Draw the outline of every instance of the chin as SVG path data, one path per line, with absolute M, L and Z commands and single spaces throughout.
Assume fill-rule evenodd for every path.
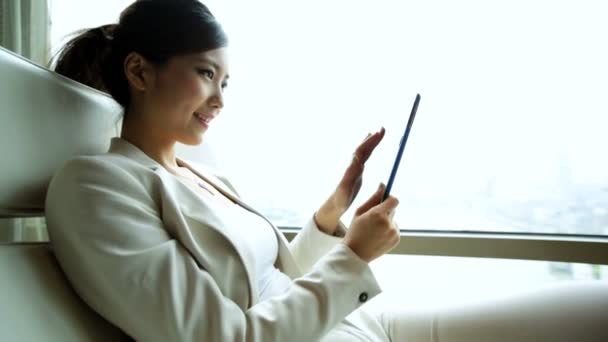
M 179 142 L 185 145 L 193 146 L 200 145 L 203 141 L 203 135 L 199 135 L 194 137 L 189 137 L 185 139 L 179 140 Z

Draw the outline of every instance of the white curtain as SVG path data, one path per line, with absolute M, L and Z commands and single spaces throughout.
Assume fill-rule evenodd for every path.
M 50 50 L 50 24 L 48 0 L 0 0 L 0 45 L 5 47 L 33 61 L 45 66 L 48 62 Z
M 46 65 L 49 59 L 50 23 L 48 4 L 48 0 L 0 0 L 0 45 L 13 51 L 41 65 Z M 36 217 L 32 218 L 0 218 L 0 242 L 47 241 L 48 237 L 44 218 Z

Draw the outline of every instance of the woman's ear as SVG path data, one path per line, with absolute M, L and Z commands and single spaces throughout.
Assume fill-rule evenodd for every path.
M 131 86 L 137 90 L 144 91 L 151 86 L 152 79 L 151 66 L 149 62 L 141 55 L 135 52 L 130 52 L 126 57 L 123 65 L 125 74 L 128 81 Z

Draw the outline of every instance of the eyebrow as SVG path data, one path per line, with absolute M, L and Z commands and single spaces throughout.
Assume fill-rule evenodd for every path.
M 196 57 L 196 61 L 201 62 L 203 62 L 211 65 L 212 66 L 217 70 L 222 70 L 222 69 L 219 64 L 207 58 L 203 57 Z M 230 76 L 227 74 L 225 76 L 226 81 L 228 79 L 229 79 Z

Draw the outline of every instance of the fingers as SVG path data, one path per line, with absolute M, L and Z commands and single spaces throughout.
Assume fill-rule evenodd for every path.
M 356 210 L 355 215 L 358 216 L 366 212 L 375 206 L 379 204 L 382 198 L 384 191 L 385 187 L 384 184 L 380 184 L 376 191 L 376 192 L 373 193 L 371 197 Z
M 389 197 L 377 206 L 377 209 L 383 212 L 385 212 L 389 213 L 394 212 L 397 207 L 399 203 L 398 199 L 392 196 L 389 196 Z
M 383 126 L 379 131 L 369 136 L 359 147 L 357 152 L 363 163 L 366 162 L 370 155 L 380 142 L 384 136 L 385 132 Z
M 383 138 L 386 130 L 382 127 L 379 131 L 373 134 L 369 134 L 366 138 L 357 148 L 353 156 L 353 163 L 358 162 L 356 163 L 363 164 L 366 162 L 373 151 L 377 146 Z
M 357 164 L 361 165 L 364 163 L 362 163 L 360 158 L 358 156 L 356 152 L 353 154 L 353 158 L 352 162 L 353 164 Z

